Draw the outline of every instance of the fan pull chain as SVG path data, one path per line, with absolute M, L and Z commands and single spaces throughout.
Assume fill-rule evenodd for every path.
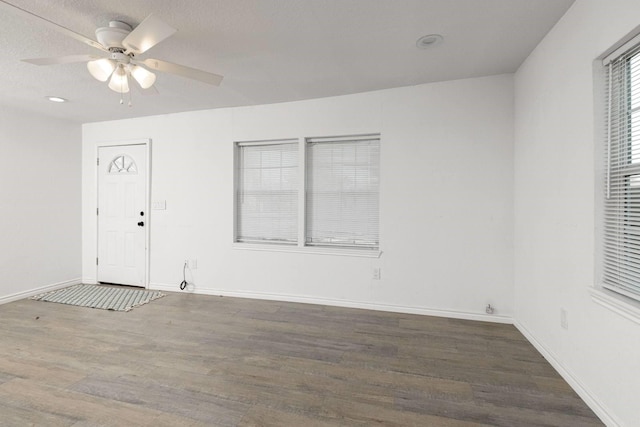
M 123 105 L 124 103 L 124 83 L 122 78 L 120 81 L 120 105 Z M 127 76 L 123 66 L 124 65 L 120 64 L 117 66 L 124 72 L 125 72 L 124 78 L 128 80 L 128 76 Z

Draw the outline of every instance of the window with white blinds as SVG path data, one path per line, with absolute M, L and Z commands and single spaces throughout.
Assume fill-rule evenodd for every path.
M 640 301 L 640 45 L 636 44 L 615 57 L 604 59 L 607 72 L 606 93 L 607 108 L 606 113 L 607 130 L 604 223 L 604 249 L 603 286 L 604 287 Z
M 295 244 L 298 238 L 298 140 L 292 141 L 272 141 L 261 143 L 236 143 L 236 241 L 245 242 Z
M 306 245 L 347 247 L 377 249 L 379 245 L 379 209 L 380 141 L 378 135 L 372 136 L 337 138 L 333 139 L 325 138 L 307 139 L 306 154 L 306 229 L 305 233 Z

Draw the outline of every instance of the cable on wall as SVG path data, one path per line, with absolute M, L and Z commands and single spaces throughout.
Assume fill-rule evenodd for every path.
M 181 290 L 185 290 L 188 284 L 188 283 L 186 280 L 186 272 L 187 262 L 185 262 L 183 266 L 183 281 L 181 282 L 179 286 Z

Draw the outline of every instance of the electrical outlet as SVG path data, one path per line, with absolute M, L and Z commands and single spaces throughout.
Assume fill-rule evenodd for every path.
M 193 270 L 197 269 L 197 259 L 191 259 L 189 263 L 190 270 L 191 269 Z
M 373 267 L 372 278 L 374 280 L 380 280 L 381 278 L 381 270 L 379 267 L 375 267 L 374 269 Z
M 567 329 L 568 331 L 568 315 L 567 311 L 563 308 L 561 308 L 560 313 L 560 324 L 563 329 Z

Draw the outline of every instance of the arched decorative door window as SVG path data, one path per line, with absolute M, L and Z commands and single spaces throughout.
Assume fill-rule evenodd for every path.
M 109 166 L 108 173 L 113 174 L 122 173 L 133 174 L 137 174 L 137 168 L 135 162 L 132 158 L 127 155 L 117 155 L 111 162 Z

